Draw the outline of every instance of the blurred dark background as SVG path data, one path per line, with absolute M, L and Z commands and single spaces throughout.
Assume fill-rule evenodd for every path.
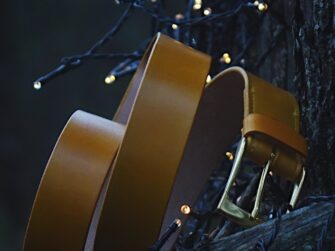
M 0 250 L 20 250 L 34 197 L 36 191 L 46 163 L 59 134 L 70 115 L 78 108 L 108 118 L 112 117 L 130 78 L 124 78 L 112 85 L 104 85 L 104 79 L 108 73 L 117 62 L 108 60 L 93 61 L 54 80 L 38 91 L 32 89 L 32 84 L 35 79 L 56 67 L 62 57 L 83 53 L 105 33 L 111 28 L 126 6 L 117 6 L 114 1 L 108 0 L 90 1 L 84 0 L 64 1 L 12 0 L 14 1 L 2 1 L 0 9 L 0 25 L 1 29 L 0 48 L 0 87 L 1 101 L 0 112 L 1 116 L 0 135 Z M 132 52 L 147 37 L 151 27 L 147 23 L 147 18 L 142 12 L 135 12 L 124 27 L 108 45 L 105 51 Z

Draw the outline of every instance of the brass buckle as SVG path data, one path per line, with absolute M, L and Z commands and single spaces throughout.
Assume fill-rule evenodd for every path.
M 271 157 L 268 161 L 263 169 L 260 179 L 255 201 L 254 207 L 251 213 L 248 212 L 239 207 L 235 204 L 229 199 L 229 193 L 232 187 L 235 180 L 241 164 L 246 145 L 246 140 L 244 136 L 240 142 L 238 147 L 233 165 L 225 190 L 217 208 L 223 211 L 227 217 L 239 224 L 245 226 L 250 227 L 258 224 L 263 221 L 257 217 L 261 200 L 263 195 L 264 187 L 266 176 L 269 171 L 270 167 L 275 156 L 275 153 L 272 153 Z M 302 173 L 300 178 L 298 182 L 294 186 L 293 192 L 290 200 L 290 204 L 293 209 L 296 204 L 298 198 L 305 178 L 305 170 L 306 169 L 302 168 Z

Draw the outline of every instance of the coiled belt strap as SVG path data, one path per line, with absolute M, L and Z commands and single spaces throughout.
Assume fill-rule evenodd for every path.
M 210 58 L 206 55 L 201 53 L 163 35 L 159 35 L 143 59 L 148 63 L 140 65 L 139 74 L 135 74 L 135 82 L 139 83 L 133 105 L 131 109 L 129 119 L 122 119 L 123 122 L 128 121 L 124 138 L 114 164 L 102 210 L 95 241 L 95 250 L 113 250 L 118 251 L 145 250 L 158 238 L 171 192 L 194 119 L 197 108 L 202 94 L 210 63 Z

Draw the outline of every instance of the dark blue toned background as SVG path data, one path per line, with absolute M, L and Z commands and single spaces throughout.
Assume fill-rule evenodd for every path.
M 84 52 L 106 32 L 110 29 L 122 12 L 125 6 L 119 6 L 110 0 L 89 1 L 85 0 L 61 1 L 13 0 L 0 3 L 0 25 L 1 29 L 0 42 L 0 113 L 1 117 L 0 128 L 0 250 L 8 251 L 21 249 L 25 229 L 35 194 L 46 163 L 59 134 L 70 115 L 78 108 L 111 119 L 115 111 L 130 78 L 124 78 L 112 85 L 108 86 L 104 84 L 104 79 L 108 72 L 118 62 L 105 60 L 89 62 L 83 66 L 60 77 L 50 83 L 39 91 L 33 89 L 32 84 L 35 79 L 56 67 L 62 57 Z M 147 37 L 150 31 L 150 20 L 142 13 L 137 11 L 112 41 L 106 46 L 105 51 L 132 52 Z

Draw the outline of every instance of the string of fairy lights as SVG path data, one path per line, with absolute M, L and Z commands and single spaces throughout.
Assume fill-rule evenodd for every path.
M 238 65 L 245 66 L 243 57 L 250 48 L 251 43 L 242 39 L 238 42 L 248 47 L 242 48 L 240 54 L 235 57 L 238 61 L 233 58 L 232 53 L 227 46 L 223 46 L 225 50 L 218 55 L 209 49 L 217 46 L 218 42 L 213 39 L 206 44 L 200 40 L 204 40 L 197 34 L 205 28 L 208 30 L 208 38 L 213 37 L 222 37 L 215 34 L 215 30 L 219 27 L 223 28 L 233 20 L 249 11 L 254 12 L 256 18 L 260 20 L 260 16 L 268 11 L 269 7 L 268 3 L 261 1 L 216 1 L 188 0 L 187 6 L 191 6 L 183 13 L 178 13 L 173 17 L 167 16 L 163 11 L 158 11 L 163 8 L 162 0 L 140 0 L 126 1 L 116 0 L 115 3 L 119 5 L 128 5 L 116 23 L 101 39 L 85 52 L 81 54 L 63 58 L 60 65 L 47 74 L 40 77 L 33 83 L 34 89 L 39 90 L 46 84 L 55 78 L 79 67 L 89 60 L 120 60 L 117 64 L 106 76 L 104 80 L 105 84 L 111 84 L 121 77 L 134 73 L 145 50 L 151 38 L 150 36 L 138 49 L 131 53 L 99 53 L 107 43 L 109 43 L 126 22 L 131 15 L 136 10 L 141 11 L 150 16 L 155 24 L 153 26 L 157 28 L 152 31 L 152 38 L 158 30 L 188 45 L 205 52 L 211 55 L 216 62 L 212 71 L 214 75 L 225 67 L 231 65 Z M 207 81 L 211 81 L 211 75 L 208 75 Z

